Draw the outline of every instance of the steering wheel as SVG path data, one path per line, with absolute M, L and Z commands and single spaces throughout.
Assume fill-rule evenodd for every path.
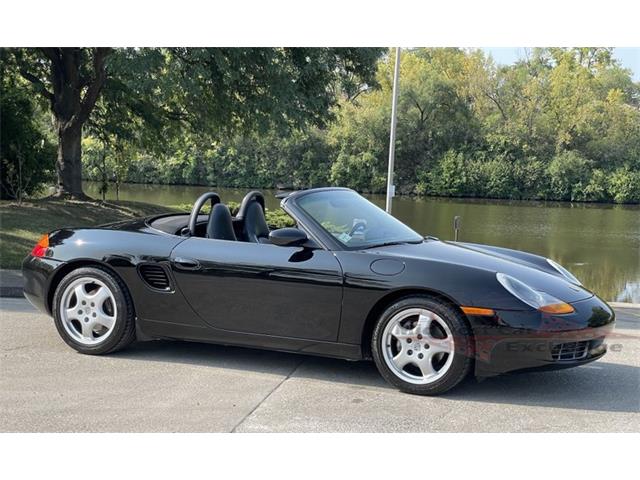
M 367 225 L 365 222 L 361 221 L 359 221 L 354 224 L 352 228 L 349 232 L 349 236 L 353 236 L 358 230 L 362 229 L 363 231 L 366 230 Z
M 188 228 L 188 232 L 185 232 L 186 234 L 191 236 L 195 236 L 196 227 L 197 221 L 200 211 L 204 205 L 208 200 L 211 200 L 211 206 L 212 210 L 215 204 L 220 203 L 220 198 L 218 194 L 214 192 L 206 192 L 197 199 L 193 206 L 189 219 Z

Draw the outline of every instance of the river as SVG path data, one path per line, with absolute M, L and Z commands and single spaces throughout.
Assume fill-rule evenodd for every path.
M 500 246 L 532 252 L 554 259 L 570 270 L 589 288 L 605 299 L 611 301 L 640 303 L 640 205 L 587 204 L 552 202 L 506 201 L 489 200 L 397 197 L 393 203 L 393 214 L 418 232 L 448 240 L 453 238 L 453 216 L 458 215 L 462 218 L 459 240 Z M 120 199 L 166 205 L 192 203 L 202 193 L 211 189 L 219 193 L 223 201 L 240 202 L 247 190 L 190 186 L 124 184 L 120 191 Z M 99 183 L 85 182 L 85 191 L 95 198 L 99 198 Z M 268 208 L 276 208 L 279 203 L 272 191 L 264 190 Z M 367 195 L 370 200 L 383 208 L 385 199 L 383 195 Z M 111 190 L 106 197 L 112 199 L 116 196 Z

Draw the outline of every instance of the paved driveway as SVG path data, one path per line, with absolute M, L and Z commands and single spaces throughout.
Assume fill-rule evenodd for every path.
M 636 310 L 618 309 L 617 335 L 608 343 L 620 345 L 620 351 L 610 351 L 603 360 L 580 368 L 556 372 L 520 374 L 489 379 L 481 383 L 471 380 L 445 396 L 430 398 L 403 394 L 386 385 L 369 362 L 352 362 L 239 348 L 180 342 L 153 342 L 140 344 L 104 358 L 79 355 L 62 343 L 49 317 L 38 313 L 24 300 L 0 298 L 0 431 L 233 431 L 246 432 L 301 431 L 402 431 L 492 432 L 501 431 L 640 431 L 640 313 Z

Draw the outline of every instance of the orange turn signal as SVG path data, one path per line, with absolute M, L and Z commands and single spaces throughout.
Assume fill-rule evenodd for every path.
M 466 306 L 462 306 L 461 309 L 464 313 L 468 315 L 483 316 L 494 316 L 495 314 L 494 310 L 486 308 L 474 307 Z
M 35 257 L 44 257 L 47 250 L 49 246 L 49 238 L 47 233 L 40 238 L 38 242 L 31 251 L 31 255 Z
M 539 307 L 540 311 L 551 314 L 566 314 L 574 312 L 574 308 L 570 305 L 566 303 L 563 302 L 559 303 L 555 303 Z

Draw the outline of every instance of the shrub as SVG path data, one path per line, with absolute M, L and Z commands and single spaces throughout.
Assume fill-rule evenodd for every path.
M 592 172 L 588 185 L 584 189 L 585 200 L 598 202 L 605 201 L 609 201 L 611 198 L 609 191 L 609 178 L 607 173 L 599 169 L 597 169 Z
M 586 195 L 585 191 L 590 180 L 593 162 L 585 158 L 575 151 L 565 151 L 555 156 L 551 161 L 548 167 L 547 171 L 550 177 L 549 193 L 551 198 L 561 200 L 578 201 L 582 201 L 586 199 Z
M 513 198 L 513 185 L 514 181 L 513 176 L 513 165 L 502 157 L 484 162 L 477 162 L 476 167 L 478 171 L 479 180 L 484 186 L 482 191 L 486 197 L 495 198 Z
M 438 195 L 451 196 L 461 196 L 469 193 L 468 177 L 467 163 L 462 153 L 457 153 L 450 149 L 440 160 L 434 176 L 432 174 L 432 188 L 436 191 Z
M 511 198 L 518 199 L 538 199 L 545 198 L 545 193 L 549 180 L 545 163 L 536 159 L 525 159 L 514 163 L 512 172 L 514 183 L 511 193 Z
M 619 168 L 610 176 L 609 183 L 609 190 L 611 195 L 616 203 L 636 203 L 640 202 L 640 172 L 632 171 L 626 168 Z
M 331 180 L 332 184 L 342 186 L 348 186 L 358 191 L 371 192 L 379 192 L 384 190 L 386 183 L 386 171 L 382 171 L 378 164 L 379 163 L 373 154 L 365 152 L 357 155 L 341 152 L 336 159 L 331 168 Z

